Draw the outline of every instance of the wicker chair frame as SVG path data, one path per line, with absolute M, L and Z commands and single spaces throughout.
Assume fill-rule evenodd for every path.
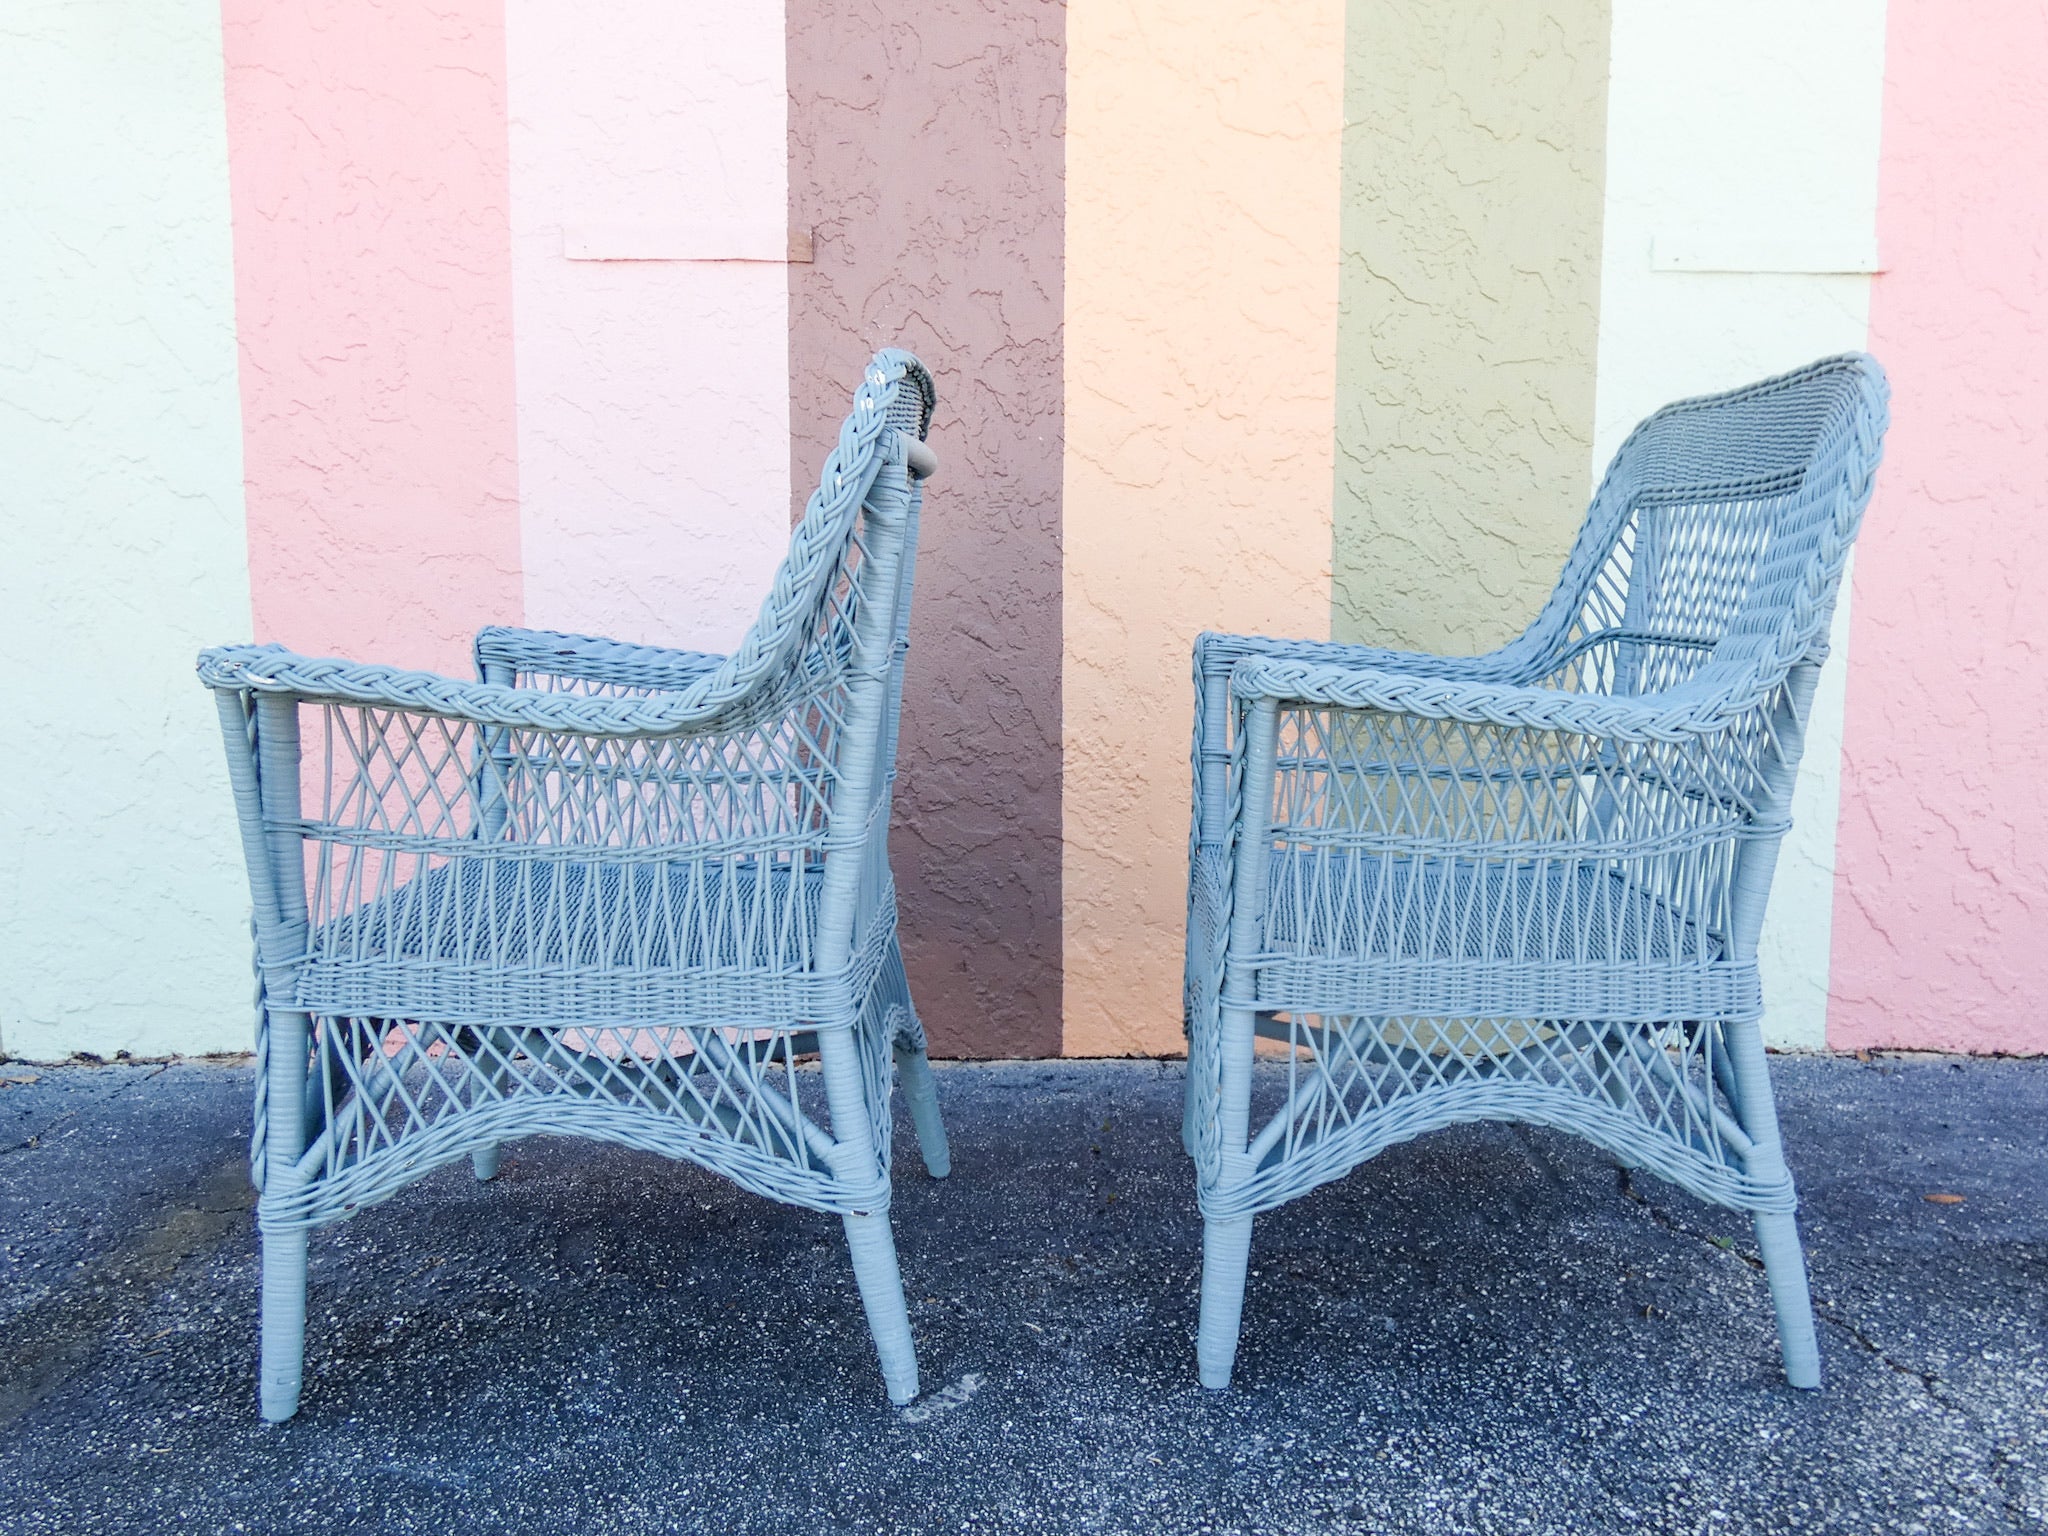
M 905 651 L 934 385 L 912 355 L 889 349 L 872 361 L 756 622 L 729 657 L 497 626 L 476 636 L 477 682 L 247 645 L 204 652 L 198 672 L 217 699 L 254 902 L 258 1071 L 252 1152 L 263 1252 L 260 1405 L 266 1419 L 290 1418 L 301 1395 L 308 1235 L 463 1157 L 488 1180 L 503 1142 L 540 1133 L 601 1139 L 697 1163 L 767 1197 L 841 1215 L 890 1399 L 909 1402 L 919 1383 L 890 1222 L 890 1057 L 901 1074 L 928 1171 L 944 1178 L 949 1161 L 922 1029 L 904 979 L 886 845 Z
M 1569 1129 L 1700 1198 L 1753 1214 L 1791 1384 L 1817 1388 L 1820 1372 L 1803 1258 L 1758 1023 L 1762 1005 L 1755 952 L 1838 586 L 1873 483 L 1887 420 L 1887 384 L 1872 358 L 1845 355 L 1733 392 L 1673 404 L 1640 424 L 1613 460 L 1554 593 L 1526 633 L 1488 655 L 1452 659 L 1358 646 L 1204 634 L 1195 645 L 1194 791 L 1186 980 L 1190 1067 L 1183 1138 L 1196 1163 L 1205 1237 L 1198 1357 L 1205 1386 L 1228 1386 L 1238 1340 L 1253 1217 L 1347 1172 L 1392 1144 L 1459 1121 L 1514 1120 Z M 1284 1061 L 1255 1074 L 1255 1041 L 1284 1046 Z

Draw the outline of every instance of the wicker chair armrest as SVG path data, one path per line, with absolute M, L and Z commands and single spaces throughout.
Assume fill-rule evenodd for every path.
M 507 626 L 490 626 L 478 631 L 474 648 L 479 675 L 484 677 L 487 664 L 497 664 L 518 673 L 537 674 L 653 691 L 679 691 L 720 666 L 727 658 L 717 654 L 623 643 L 603 638 Z
M 1721 729 L 1729 719 L 1728 701 L 1709 690 L 1688 686 L 1662 693 L 1618 697 L 1491 682 L 1407 674 L 1379 668 L 1333 665 L 1255 656 L 1238 663 L 1231 672 L 1231 692 L 1241 700 L 1373 711 L 1621 741 L 1682 741 Z
M 300 656 L 278 645 L 212 648 L 200 654 L 197 670 L 202 683 L 217 690 L 279 694 L 464 720 L 483 725 L 561 732 L 584 736 L 641 737 L 717 729 L 728 720 L 729 701 L 706 698 L 702 686 L 638 698 L 614 698 L 510 687 L 375 664 Z
M 1349 643 L 1205 632 L 1196 641 L 1197 669 L 1206 676 L 1227 676 L 1239 662 L 1255 657 L 1316 665 L 1371 669 L 1426 677 L 1488 679 L 1502 675 L 1507 664 L 1504 652 L 1499 650 L 1471 656 L 1444 656 Z

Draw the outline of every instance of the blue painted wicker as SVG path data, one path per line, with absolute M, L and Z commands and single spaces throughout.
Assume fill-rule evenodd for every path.
M 916 1396 L 916 1365 L 888 1216 L 892 1051 L 932 1175 L 944 1177 L 948 1158 L 924 1042 L 900 962 L 886 843 L 902 675 L 933 385 L 916 358 L 888 350 L 874 358 L 756 622 L 730 657 L 671 651 L 524 629 L 487 628 L 476 639 L 478 683 L 251 646 L 206 651 L 198 670 L 217 698 L 255 903 L 259 1066 L 253 1154 L 263 1246 L 261 1411 L 275 1421 L 295 1412 L 301 1383 L 307 1236 L 460 1157 L 490 1178 L 500 1142 L 537 1133 L 596 1138 L 694 1161 L 764 1196 L 841 1215 L 891 1400 Z
M 1364 647 L 1206 634 L 1196 643 L 1193 817 L 1186 986 L 1191 1058 L 1184 1138 L 1197 1165 L 1206 1232 L 1198 1356 L 1205 1385 L 1227 1386 L 1238 1340 L 1252 1217 L 1343 1174 L 1392 1144 L 1458 1121 L 1511 1119 L 1569 1129 L 1704 1199 L 1753 1214 L 1792 1384 L 1819 1385 L 1811 1308 L 1762 1044 L 1755 949 L 1839 582 L 1872 485 L 1887 418 L 1885 377 L 1871 358 L 1847 355 L 1745 389 L 1668 406 L 1639 426 L 1615 457 L 1553 595 L 1525 634 L 1482 657 L 1445 658 Z M 1282 1062 L 1254 1072 L 1255 1038 L 1285 1046 Z

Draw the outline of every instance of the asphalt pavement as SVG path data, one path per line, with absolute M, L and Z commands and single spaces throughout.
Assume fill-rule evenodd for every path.
M 555 1141 L 515 1143 L 490 1186 L 455 1166 L 314 1239 L 306 1390 L 297 1419 L 267 1428 L 255 1409 L 256 1245 L 245 1161 L 250 1072 L 243 1062 L 0 1068 L 0 1533 L 251 1532 L 764 1533 L 2048 1531 L 2048 1062 L 1780 1057 L 1774 1064 L 1820 1314 L 1825 1391 L 1788 1390 L 1747 1223 L 1616 1165 L 1598 1149 L 1540 1129 L 1468 1125 L 1406 1145 L 1258 1222 L 1237 1383 L 1220 1395 L 1197 1386 L 1192 1353 L 1200 1243 L 1190 1168 L 1178 1145 L 1178 1063 L 947 1064 L 939 1069 L 955 1172 L 935 1184 L 899 1126 L 893 1210 L 926 1391 L 907 1411 L 886 1403 L 835 1219 L 768 1204 L 695 1169 L 604 1146 Z

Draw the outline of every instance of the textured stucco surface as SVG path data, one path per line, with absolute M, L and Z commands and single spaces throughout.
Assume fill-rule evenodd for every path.
M 0 636 L 14 661 L 0 731 L 9 768 L 0 807 L 0 1051 L 27 1056 L 245 1048 L 250 1034 L 245 895 L 213 708 L 190 674 L 201 644 L 248 635 L 218 9 L 206 0 L 22 1 L 0 17 L 0 244 L 8 273 L 0 289 L 0 569 Z
M 1879 101 L 1884 43 L 1884 0 L 1822 0 L 1795 8 L 1748 0 L 1712 7 L 1670 5 L 1658 0 L 1614 0 L 1594 468 L 1596 475 L 1639 418 L 1674 398 L 1736 385 L 1865 343 L 1870 278 L 1854 272 L 1670 271 L 1652 267 L 1653 250 L 1711 239 L 1743 265 L 1768 266 L 1774 249 L 1801 248 L 1826 264 L 1852 265 L 1867 248 L 1874 228 Z M 1849 593 L 1845 583 L 1828 664 L 1819 688 L 1759 953 L 1766 1002 L 1765 1035 L 1775 1045 L 1819 1048 L 1826 1038 L 1844 672 L 1848 669 Z
M 282 7 L 259 0 L 223 0 L 227 109 L 232 184 L 250 569 L 256 636 L 317 654 L 365 654 L 401 664 L 467 671 L 469 639 L 480 622 L 517 620 L 521 612 L 502 0 L 457 0 L 430 8 L 393 0 L 312 0 Z
M 1029 1055 L 1057 1052 L 1060 1038 L 1060 626 L 1063 79 L 1066 13 L 1057 0 L 790 0 L 788 18 L 790 223 L 816 233 L 816 262 L 790 266 L 792 477 L 797 498 L 808 495 L 867 356 L 880 344 L 908 345 L 934 370 L 941 401 L 931 436 L 944 467 L 925 504 L 891 846 L 912 984 L 935 1049 L 948 1054 Z
M 1350 0 L 1347 22 L 1332 628 L 1338 637 L 1454 654 L 1486 650 L 1518 633 L 1546 598 L 1585 509 L 1593 414 L 1606 130 L 1608 0 L 1472 11 L 1415 0 Z
M 645 249 L 735 255 L 739 231 L 760 231 L 778 244 L 786 224 L 785 18 L 780 0 L 679 7 L 670 0 L 624 0 L 605 6 L 603 22 L 559 0 L 509 0 L 506 15 L 521 538 L 527 620 L 537 626 L 725 652 L 737 641 L 765 594 L 788 534 L 787 285 L 779 261 L 567 260 L 564 234 L 594 227 L 673 232 Z
M 1180 960 L 1184 922 L 1192 640 L 1205 628 L 1318 636 L 1328 634 L 1344 3 L 1340 0 L 1250 5 L 1209 0 L 1076 0 L 1069 14 L 1064 650 L 1065 656 L 1065 1049 L 1072 1054 L 1136 1054 L 1180 1050 Z
M 1856 567 L 1830 1039 L 1845 1046 L 1900 1042 L 1977 1050 L 2048 1051 L 2048 801 L 2040 791 L 2048 747 L 2048 695 L 2042 666 L 2048 574 L 2048 420 L 2048 259 L 2038 187 L 2048 95 L 2048 9 L 2006 0 L 1958 11 L 1923 0 L 1893 0 L 1890 11 L 1878 234 L 1885 270 L 1873 283 L 1871 345 L 1891 370 L 1895 391 L 1889 448 Z

